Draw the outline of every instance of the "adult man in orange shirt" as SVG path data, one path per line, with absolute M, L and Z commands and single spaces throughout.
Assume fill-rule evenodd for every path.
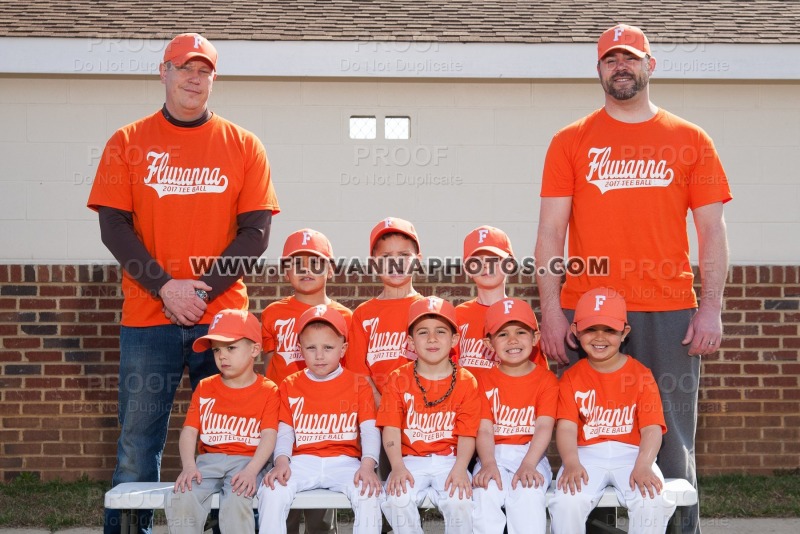
M 99 213 L 102 240 L 122 266 L 124 299 L 120 335 L 119 419 L 121 426 L 116 468 L 111 482 L 157 481 L 173 400 L 184 369 L 188 365 L 192 387 L 217 371 L 211 351 L 196 353 L 191 348 L 194 340 L 205 335 L 213 316 L 222 309 L 248 310 L 248 300 L 241 269 L 232 273 L 212 268 L 195 273 L 191 257 L 227 258 L 260 256 L 267 247 L 271 217 L 280 210 L 272 186 L 265 148 L 255 135 L 208 111 L 208 102 L 216 75 L 217 53 L 213 45 L 198 34 L 180 34 L 168 44 L 159 71 L 167 92 L 164 108 L 117 131 L 106 144 L 87 206 Z M 118 511 L 106 510 L 105 533 L 120 532 Z M 151 511 L 139 514 L 138 532 L 149 533 L 152 520 Z
M 545 160 L 536 251 L 537 280 L 542 308 L 542 350 L 561 365 L 578 360 L 577 345 L 568 330 L 579 295 L 595 287 L 612 287 L 626 299 L 634 335 L 630 336 L 624 350 L 652 369 L 661 392 L 669 430 L 657 459 L 665 477 L 681 477 L 696 485 L 694 451 L 700 356 L 715 352 L 721 339 L 721 304 L 729 257 L 722 205 L 731 199 L 727 179 L 711 140 L 702 129 L 653 105 L 649 96 L 649 80 L 656 66 L 647 38 L 639 28 L 620 24 L 604 32 L 598 43 L 598 75 L 605 94 L 605 106 L 555 134 Z M 697 231 L 702 289 L 699 309 L 693 285 L 685 217 L 691 209 Z M 575 258 L 562 289 L 560 271 L 552 269 L 554 258 L 562 257 L 569 224 L 568 257 Z M 683 532 L 699 532 L 699 512 L 696 506 L 683 526 Z

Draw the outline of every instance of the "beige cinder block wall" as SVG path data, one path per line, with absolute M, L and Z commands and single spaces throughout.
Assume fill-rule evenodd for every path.
M 559 128 L 602 105 L 602 93 L 596 81 L 510 81 L 350 79 L 221 79 L 215 83 L 211 109 L 255 132 L 267 147 L 283 212 L 275 219 L 269 257 L 275 258 L 287 233 L 307 225 L 328 233 L 339 256 L 366 256 L 368 229 L 387 214 L 408 218 L 418 226 L 425 256 L 458 257 L 463 235 L 478 224 L 489 223 L 507 230 L 520 256 L 532 254 L 538 215 L 540 176 L 548 141 Z M 117 127 L 158 109 L 163 101 L 163 88 L 156 77 L 38 76 L 0 76 L 0 112 L 5 119 L 0 138 L 0 263 L 82 263 L 112 260 L 100 241 L 95 216 L 84 206 L 104 143 Z M 795 166 L 800 157 L 800 88 L 796 82 L 681 82 L 653 80 L 651 95 L 655 103 L 704 127 L 714 139 L 732 183 L 735 201 L 726 208 L 733 264 L 796 264 L 800 256 L 800 220 L 800 178 Z M 351 140 L 347 132 L 350 116 L 376 116 L 377 140 Z M 383 140 L 383 117 L 408 116 L 411 124 L 409 140 Z

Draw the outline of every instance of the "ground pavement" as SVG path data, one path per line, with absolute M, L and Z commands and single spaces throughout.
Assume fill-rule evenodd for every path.
M 737 519 L 719 518 L 715 519 L 703 519 L 701 522 L 703 534 L 797 534 L 800 530 L 800 518 Z M 0 534 L 50 534 L 49 530 L 37 529 L 22 529 L 0 528 Z M 424 528 L 425 534 L 443 534 L 445 529 L 442 521 L 425 522 Z M 57 534 L 94 534 L 103 532 L 101 528 L 78 528 L 57 531 Z M 352 534 L 352 528 L 351 524 L 339 523 L 339 534 Z M 167 527 L 158 527 L 154 530 L 154 534 L 167 534 Z

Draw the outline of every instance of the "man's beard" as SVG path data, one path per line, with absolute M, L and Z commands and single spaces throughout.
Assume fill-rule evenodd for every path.
M 630 72 L 623 72 L 615 74 L 606 80 L 602 80 L 602 85 L 606 93 L 617 100 L 628 100 L 635 96 L 649 84 L 649 77 L 647 72 L 643 71 L 637 76 Z M 616 87 L 613 82 L 620 77 L 628 77 L 634 82 L 625 87 Z

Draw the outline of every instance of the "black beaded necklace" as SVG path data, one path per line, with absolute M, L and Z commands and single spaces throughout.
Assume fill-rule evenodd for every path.
M 416 384 L 422 393 L 423 400 L 425 408 L 429 408 L 439 404 L 446 400 L 452 393 L 455 387 L 457 370 L 455 365 L 451 362 L 452 369 L 451 382 L 448 390 L 440 399 L 433 401 L 428 401 L 426 389 L 421 384 L 417 369 L 417 364 L 418 360 L 414 360 L 413 372 Z

